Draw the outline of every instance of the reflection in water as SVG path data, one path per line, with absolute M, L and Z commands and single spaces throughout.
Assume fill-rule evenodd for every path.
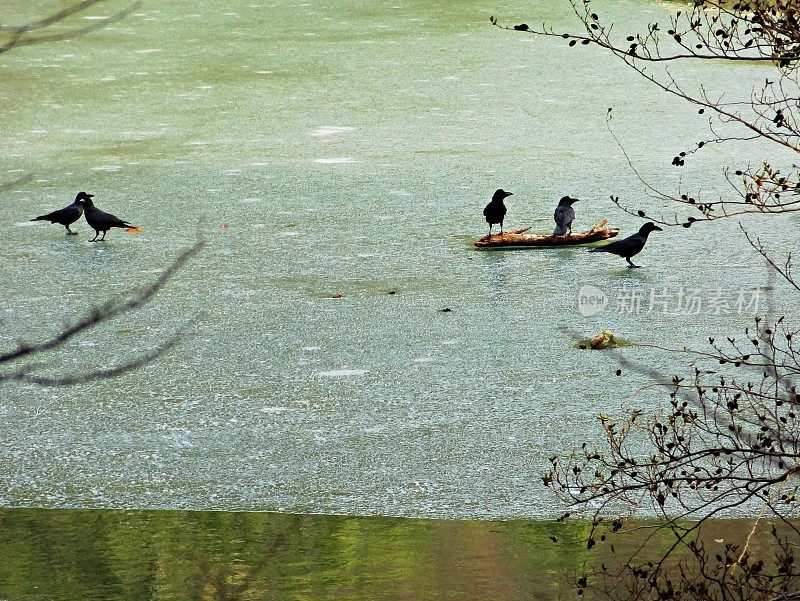
M 115 599 L 354 599 L 414 599 L 553 599 L 563 585 L 557 575 L 581 564 L 573 546 L 553 545 L 548 536 L 578 538 L 582 524 L 563 525 L 550 522 L 468 522 L 247 513 L 100 510 L 39 510 L 17 509 L 0 511 L 0 545 L 5 559 L 0 564 L 0 598 L 12 600 L 34 598 L 62 600 Z
M 508 292 L 508 284 L 506 254 L 502 252 L 494 251 L 479 253 L 484 260 L 487 288 L 490 293 L 492 300 L 497 300 L 504 299 Z
M 559 249 L 552 249 L 554 278 L 556 285 L 562 286 L 566 289 L 580 278 L 581 272 L 578 267 L 585 258 L 581 255 L 587 251 L 583 248 L 563 248 Z
M 651 277 L 640 269 L 625 268 L 620 274 L 615 285 L 610 291 L 610 304 L 609 309 L 621 315 L 649 315 L 652 309 L 651 305 L 652 295 L 655 290 Z
M 3 551 L 0 567 L 0 598 L 11 601 L 37 599 L 63 601 L 110 599 L 153 600 L 184 599 L 227 600 L 377 600 L 551 600 L 576 598 L 570 584 L 587 563 L 614 563 L 609 544 L 600 543 L 590 552 L 585 547 L 591 523 L 575 520 L 562 523 L 538 521 L 491 522 L 254 513 L 161 511 L 13 509 L 0 511 L 0 547 Z M 702 538 L 709 551 L 744 538 L 751 532 L 753 520 L 721 520 L 710 523 Z M 619 559 L 630 555 L 652 531 L 632 523 L 630 534 L 613 536 Z M 647 540 L 648 558 L 654 558 L 671 546 L 669 536 L 663 533 Z M 770 525 L 765 523 L 749 543 L 758 549 Z

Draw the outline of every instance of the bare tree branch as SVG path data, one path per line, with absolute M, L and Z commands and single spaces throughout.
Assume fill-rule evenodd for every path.
M 612 599 L 674 599 L 700 601 L 746 600 L 775 601 L 799 597 L 800 569 L 794 555 L 800 544 L 800 397 L 796 384 L 800 376 L 800 330 L 774 311 L 771 301 L 769 311 L 744 329 L 743 337 L 709 338 L 707 350 L 644 345 L 686 359 L 689 373 L 669 375 L 631 359 L 625 349 L 612 355 L 619 375 L 631 371 L 647 378 L 668 395 L 661 407 L 650 414 L 638 408 L 619 418 L 598 414 L 602 441 L 583 445 L 568 456 L 554 456 L 542 481 L 568 509 L 561 520 L 576 513 L 593 519 L 587 549 L 628 528 L 642 530 L 648 534 L 615 565 L 588 563 L 575 582 L 579 592 L 589 589 Z M 665 27 L 651 21 L 643 32 L 622 37 L 593 9 L 591 0 L 567 0 L 584 31 L 562 34 L 545 25 L 532 29 L 525 23 L 503 28 L 526 34 L 563 38 L 569 46 L 594 45 L 618 57 L 638 75 L 673 98 L 693 104 L 701 115 L 708 112 L 710 136 L 673 157 L 672 166 L 680 169 L 692 156 L 714 145 L 768 142 L 776 153 L 800 153 L 800 0 L 695 0 L 671 17 Z M 725 167 L 723 174 L 731 189 L 708 198 L 683 192 L 667 192 L 648 182 L 611 127 L 611 108 L 606 125 L 648 195 L 679 208 L 670 215 L 652 215 L 612 195 L 612 202 L 628 213 L 666 225 L 690 226 L 751 213 L 778 215 L 800 211 L 800 172 L 795 164 L 785 173 L 768 161 L 756 166 Z M 774 70 L 741 99 L 712 96 L 697 78 L 679 79 L 676 66 L 691 61 L 756 61 Z M 747 535 L 738 541 L 708 541 L 703 534 L 710 519 L 733 513 L 756 516 Z M 791 252 L 780 259 L 740 225 L 745 239 L 767 262 L 768 291 L 779 276 L 798 293 L 800 285 L 794 278 Z M 628 518 L 644 510 L 659 518 L 650 525 L 629 527 Z M 759 529 L 771 544 L 758 548 L 750 543 Z M 677 212 L 688 209 L 694 215 L 685 217 Z M 584 337 L 569 331 L 574 341 Z
M 60 348 L 76 336 L 86 332 L 119 316 L 134 311 L 148 303 L 188 261 L 204 247 L 204 241 L 201 237 L 193 246 L 183 251 L 163 273 L 151 284 L 136 292 L 123 298 L 113 299 L 92 309 L 88 315 L 45 341 L 37 343 L 20 343 L 17 348 L 0 355 L 0 383 L 16 380 L 47 386 L 63 386 L 116 376 L 150 363 L 175 347 L 185 332 L 185 328 L 146 354 L 116 367 L 91 371 L 75 376 L 50 377 L 37 375 L 31 372 L 42 366 L 20 365 L 20 361 L 28 359 L 37 359 L 49 352 Z
M 43 18 L 20 25 L 0 25 L 0 34 L 8 35 L 8 40 L 0 44 L 0 55 L 17 47 L 68 40 L 83 36 L 106 27 L 110 24 L 122 20 L 141 6 L 141 0 L 137 0 L 123 9 L 111 15 L 106 19 L 84 26 L 75 26 L 64 31 L 56 33 L 37 33 L 42 30 L 62 22 L 77 13 L 84 11 L 93 6 L 109 0 L 83 0 Z
M 715 119 L 709 121 L 712 138 L 695 143 L 693 147 L 676 155 L 671 163 L 678 169 L 693 155 L 715 144 L 729 144 L 762 140 L 794 153 L 800 152 L 800 69 L 800 5 L 797 0 L 749 0 L 721 2 L 693 1 L 686 11 L 678 11 L 663 28 L 659 23 L 648 23 L 645 32 L 622 37 L 614 34 L 613 24 L 608 24 L 593 10 L 591 0 L 568 0 L 585 33 L 558 32 L 544 25 L 534 29 L 525 24 L 504 27 L 492 16 L 493 25 L 522 34 L 562 38 L 570 45 L 594 45 L 612 53 L 643 78 L 670 95 L 695 105 L 700 113 L 709 112 Z M 787 173 L 768 163 L 754 167 L 744 165 L 723 173 L 731 184 L 735 199 L 725 195 L 710 199 L 688 194 L 671 194 L 651 187 L 637 170 L 637 175 L 655 197 L 684 207 L 695 214 L 690 217 L 648 215 L 613 194 L 611 200 L 628 213 L 644 217 L 663 225 L 690 227 L 697 222 L 734 217 L 750 213 L 773 214 L 800 211 L 800 174 L 795 166 Z M 724 61 L 757 61 L 776 67 L 777 78 L 767 80 L 758 92 L 755 88 L 749 98 L 731 101 L 710 97 L 701 83 L 693 91 L 680 84 L 670 71 L 669 64 L 710 59 Z M 740 136 L 724 133 L 717 126 L 742 128 Z M 740 179 L 736 182 L 731 176 L 732 171 Z

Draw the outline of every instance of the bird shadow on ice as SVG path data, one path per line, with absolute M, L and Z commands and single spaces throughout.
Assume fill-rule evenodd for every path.
M 618 282 L 620 286 L 627 284 L 631 286 L 639 286 L 651 283 L 653 280 L 652 274 L 643 269 L 627 268 L 623 268 L 615 272 L 614 272 L 618 278 L 617 282 Z

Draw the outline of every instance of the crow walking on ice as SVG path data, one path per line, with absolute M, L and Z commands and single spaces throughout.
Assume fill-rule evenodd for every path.
M 84 216 L 87 222 L 95 231 L 95 237 L 89 242 L 99 241 L 103 241 L 106 233 L 110 229 L 115 227 L 124 229 L 132 233 L 138 233 L 141 229 L 132 225 L 126 221 L 120 219 L 114 215 L 103 211 L 94 206 L 91 198 L 83 198 L 81 201 L 84 207 Z M 97 239 L 102 231 L 102 235 L 99 240 Z
M 649 235 L 653 231 L 664 231 L 652 222 L 648 222 L 641 226 L 637 233 L 621 240 L 612 242 L 604 246 L 593 248 L 588 252 L 609 252 L 625 258 L 630 267 L 635 268 L 641 267 L 631 262 L 631 257 L 639 253 L 644 247 Z
M 77 232 L 72 231 L 69 226 L 80 218 L 84 211 L 84 205 L 80 202 L 84 199 L 89 199 L 93 196 L 82 191 L 77 194 L 73 203 L 63 208 L 31 219 L 31 221 L 49 221 L 52 223 L 57 223 L 64 226 L 67 231 L 67 235 L 75 235 Z

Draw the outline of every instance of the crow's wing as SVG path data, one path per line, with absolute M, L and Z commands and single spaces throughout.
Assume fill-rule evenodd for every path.
M 644 246 L 645 242 L 644 238 L 638 234 L 634 234 L 624 239 L 612 242 L 604 246 L 592 249 L 591 252 L 609 252 L 624 257 L 631 257 L 640 252 Z
M 94 207 L 91 211 L 86 213 L 87 222 L 95 229 L 108 229 L 112 227 L 118 227 L 122 228 L 131 226 L 131 224 L 110 213 L 101 210 Z
M 553 217 L 555 222 L 558 227 L 563 227 L 564 223 L 564 207 L 559 206 L 555 209 Z
M 70 224 L 79 219 L 83 211 L 81 207 L 73 203 L 64 208 L 53 211 L 47 214 L 36 217 L 34 220 L 46 220 L 55 223 Z
M 490 202 L 484 209 L 483 213 L 486 218 L 487 222 L 494 223 L 500 223 L 503 219 L 507 210 L 504 204 L 500 203 Z
M 563 228 L 569 225 L 573 221 L 574 217 L 574 211 L 571 207 L 565 206 L 558 206 L 554 212 L 554 217 L 555 223 Z

